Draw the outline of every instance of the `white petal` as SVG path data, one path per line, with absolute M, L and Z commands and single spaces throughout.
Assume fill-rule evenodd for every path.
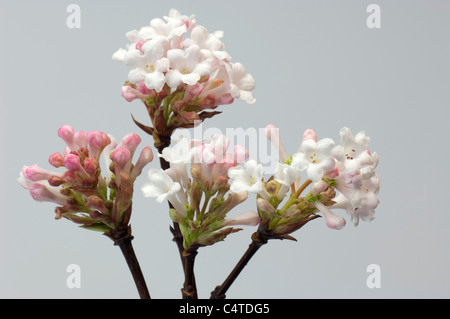
M 155 72 L 150 73 L 146 74 L 144 82 L 147 88 L 156 90 L 157 92 L 161 91 L 166 81 L 166 78 L 163 73 L 155 71 Z

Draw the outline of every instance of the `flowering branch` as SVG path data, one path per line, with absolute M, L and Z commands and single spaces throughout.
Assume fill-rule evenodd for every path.
M 58 135 L 67 145 L 63 154 L 55 153 L 49 157 L 49 163 L 56 168 L 65 168 L 66 172 L 55 172 L 43 169 L 36 165 L 24 166 L 18 180 L 21 185 L 30 192 L 31 196 L 37 201 L 54 203 L 58 205 L 55 210 L 56 219 L 65 218 L 79 225 L 85 229 L 99 231 L 114 241 L 114 244 L 120 247 L 133 276 L 141 298 L 151 298 L 146 285 L 131 243 L 132 238 L 130 222 L 132 207 L 133 186 L 136 178 L 141 174 L 142 170 L 153 158 L 153 153 L 149 147 L 143 148 L 137 161 L 133 164 L 132 158 L 141 140 L 136 134 L 127 134 L 118 145 L 113 137 L 102 132 L 94 131 L 90 132 L 76 131 L 69 125 L 63 125 L 58 131 Z M 105 176 L 101 176 L 102 170 L 99 163 L 102 156 L 105 164 Z
M 270 124 L 266 129 L 266 135 L 279 149 L 280 157 L 284 162 L 278 164 L 275 174 L 267 181 L 263 180 L 262 166 L 253 160 L 248 161 L 243 166 L 231 168 L 228 173 L 231 180 L 231 189 L 235 191 L 247 191 L 257 194 L 257 201 L 258 213 L 261 219 L 258 229 L 252 236 L 252 241 L 249 247 L 225 281 L 211 293 L 211 299 L 223 299 L 227 291 L 246 265 L 261 246 L 271 239 L 284 239 L 297 240 L 289 234 L 296 231 L 312 220 L 320 217 L 319 212 L 325 217 L 327 226 L 333 229 L 341 229 L 345 224 L 345 220 L 341 217 L 334 214 L 329 208 L 345 208 L 356 226 L 360 217 L 369 221 L 373 219 L 374 210 L 379 202 L 376 197 L 379 187 L 379 180 L 374 170 L 378 163 L 378 157 L 375 153 L 371 155 L 367 148 L 369 140 L 362 131 L 354 137 L 348 128 L 342 128 L 341 133 L 341 145 L 335 147 L 334 142 L 330 139 L 324 139 L 317 142 L 317 137 L 314 131 L 309 129 L 305 131 L 299 152 L 288 157 L 280 140 L 277 128 Z M 308 178 L 299 188 L 300 172 L 307 170 Z M 278 208 L 290 189 L 291 193 L 283 206 Z M 305 196 L 301 196 L 308 186 L 314 184 Z M 340 190 L 343 194 L 336 198 L 336 190 Z

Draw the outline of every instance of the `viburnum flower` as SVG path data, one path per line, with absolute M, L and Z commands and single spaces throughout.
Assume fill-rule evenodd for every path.
M 143 167 L 153 160 L 153 153 L 149 147 L 143 148 L 136 163 L 132 163 L 133 156 L 141 141 L 138 135 L 132 133 L 125 136 L 117 146 L 114 138 L 102 132 L 94 131 L 89 132 L 75 131 L 68 125 L 62 125 L 58 131 L 58 135 L 66 144 L 63 154 L 54 152 L 49 158 L 49 163 L 56 168 L 65 168 L 64 172 L 51 171 L 41 168 L 35 164 L 23 167 L 18 180 L 21 186 L 28 189 L 34 200 L 42 202 L 51 202 L 58 205 L 55 210 L 56 219 L 66 218 L 78 224 L 87 229 L 100 231 L 115 241 L 116 236 L 131 232 L 129 225 L 131 212 L 134 179 L 141 174 Z M 103 170 L 107 172 L 103 177 L 99 161 L 103 155 L 106 166 Z
M 117 50 L 113 55 L 113 59 L 124 63 L 131 68 L 127 80 L 122 88 L 122 96 L 128 101 L 139 99 L 145 104 L 153 126 L 148 126 L 136 121 L 137 125 L 146 132 L 153 135 L 168 137 L 177 127 L 193 127 L 196 121 L 202 121 L 221 112 L 212 111 L 219 106 L 233 103 L 234 99 L 241 99 L 251 104 L 255 102 L 252 92 L 255 87 L 255 81 L 252 75 L 247 72 L 242 64 L 232 62 L 229 54 L 224 50 L 225 46 L 222 41 L 223 31 L 209 33 L 205 27 L 198 24 L 193 16 L 189 17 L 182 14 L 173 8 L 167 17 L 152 19 L 149 25 L 137 30 L 130 31 L 126 35 L 131 42 L 126 48 Z M 155 146 L 159 146 L 158 139 Z
M 241 192 L 245 191 L 253 193 L 259 193 L 262 189 L 263 167 L 254 160 L 249 160 L 242 166 L 233 167 L 228 171 L 228 175 L 231 181 L 230 182 L 231 186 L 230 189 L 234 192 Z
M 323 176 L 325 172 L 332 170 L 335 166 L 335 161 L 332 155 L 332 151 L 335 145 L 334 141 L 328 137 L 317 142 L 312 139 L 307 139 L 303 141 L 300 147 L 300 152 L 296 153 L 292 156 L 292 167 L 299 169 L 301 171 L 306 170 L 309 179 L 315 182 L 319 181 Z
M 230 142 L 224 135 L 215 135 L 208 141 L 189 140 L 183 136 L 176 138 L 172 141 L 172 146 L 164 148 L 159 155 L 169 162 L 171 167 L 165 170 L 150 169 L 148 173 L 149 182 L 141 188 L 145 197 L 155 197 L 159 203 L 165 199 L 171 203 L 170 216 L 173 221 L 179 224 L 183 239 L 184 249 L 191 251 L 203 246 L 211 245 L 224 239 L 229 234 L 241 229 L 226 226 L 245 225 L 255 225 L 260 221 L 259 216 L 249 212 L 232 218 L 226 216 L 231 210 L 247 199 L 247 192 L 229 193 L 230 187 L 228 176 L 228 172 L 240 162 L 248 159 L 248 151 L 238 144 L 228 153 Z

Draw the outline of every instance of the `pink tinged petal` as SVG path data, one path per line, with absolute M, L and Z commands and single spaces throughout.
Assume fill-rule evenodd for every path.
M 17 180 L 20 185 L 25 189 L 30 189 L 28 188 L 34 184 L 33 181 L 30 180 L 24 177 L 23 172 L 21 171 Z
M 67 197 L 61 195 L 57 189 L 57 188 L 40 184 L 38 183 L 34 183 L 29 189 L 29 191 L 33 199 L 40 202 L 52 202 L 57 204 L 63 206 L 67 204 Z
M 125 98 L 128 102 L 130 102 L 136 99 L 146 100 L 146 96 L 141 93 L 140 91 L 135 89 L 130 86 L 126 85 L 127 86 L 123 86 L 121 90 L 121 96 Z M 139 82 L 142 83 L 144 82 Z
M 286 151 L 280 137 L 279 130 L 279 128 L 272 124 L 270 124 L 265 127 L 265 134 L 267 138 L 267 140 L 268 138 L 277 150 L 278 150 L 280 158 L 282 162 L 285 162 L 288 158 Z
M 225 219 L 224 221 L 229 225 L 237 226 L 240 225 L 257 226 L 261 221 L 260 217 L 259 217 L 258 213 L 257 213 L 253 211 L 250 211 L 244 214 L 233 218 Z
M 326 206 L 319 202 L 315 203 L 316 208 L 320 211 L 325 218 L 326 220 L 326 224 L 329 228 L 338 230 L 342 229 L 345 225 L 346 223 L 345 219 L 341 217 L 336 215 Z

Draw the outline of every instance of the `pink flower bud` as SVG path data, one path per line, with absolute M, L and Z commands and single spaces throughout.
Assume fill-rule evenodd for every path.
M 138 91 L 144 95 L 146 96 L 142 97 L 145 99 L 147 97 L 154 97 L 156 94 L 155 90 L 147 88 L 147 87 L 144 82 L 145 81 L 140 81 L 138 85 Z M 141 98 L 140 96 L 139 98 Z
M 236 163 L 245 163 L 249 157 L 249 153 L 247 149 L 244 146 L 240 145 L 235 145 L 233 151 L 233 158 Z
M 135 152 L 136 149 L 141 142 L 141 138 L 136 134 L 134 133 L 130 133 L 125 136 L 119 144 L 118 147 L 124 147 L 128 149 L 130 153 L 130 161 L 132 159 Z
M 303 134 L 303 138 L 302 141 L 304 141 L 310 139 L 315 140 L 313 141 L 317 142 L 317 135 L 314 130 L 310 129 L 306 129 Z
M 325 218 L 326 220 L 326 224 L 329 228 L 338 230 L 342 229 L 345 225 L 346 223 L 345 219 L 341 217 L 336 215 L 326 206 L 320 202 L 316 202 L 315 204 L 316 208 L 320 211 Z
M 186 88 L 186 90 L 183 99 L 185 102 L 189 102 L 190 101 L 199 95 L 204 89 L 205 88 L 204 85 L 197 83 L 194 85 L 188 85 Z
M 29 191 L 33 199 L 40 202 L 52 202 L 57 204 L 63 206 L 67 204 L 67 198 L 59 193 L 58 192 L 57 190 L 50 190 L 50 186 L 46 186 L 38 183 L 34 183 L 29 189 Z
M 227 222 L 227 225 L 240 225 L 257 226 L 261 221 L 260 217 L 259 217 L 258 213 L 257 213 L 253 211 L 250 211 L 246 213 L 241 215 L 234 218 L 225 219 L 225 222 Z
M 49 163 L 53 166 L 57 168 L 64 166 L 64 157 L 59 153 L 53 153 L 49 158 Z
M 124 147 L 118 147 L 112 151 L 110 155 L 111 159 L 115 165 L 117 165 L 121 170 L 125 170 L 126 171 L 127 166 L 129 166 L 131 162 L 131 154 L 128 148 Z
M 103 214 L 108 214 L 109 212 L 110 211 L 106 208 L 102 199 L 94 195 L 92 195 L 88 197 L 86 205 L 89 209 L 98 211 Z
M 153 153 L 150 147 L 145 147 L 141 152 L 139 157 L 131 173 L 132 178 L 135 178 L 140 175 L 144 166 L 151 162 L 153 159 Z
M 64 161 L 64 165 L 68 170 L 73 171 L 78 171 L 82 168 L 81 165 L 79 156 L 78 156 L 74 154 L 69 154 L 65 157 Z
M 94 158 L 86 158 L 84 162 L 84 168 L 87 173 L 92 176 L 96 176 L 96 174 L 99 168 L 99 164 L 97 160 Z
M 136 99 L 139 99 L 144 100 L 145 98 L 144 94 L 143 94 L 136 89 L 128 85 L 126 85 L 122 87 L 121 92 L 121 96 L 125 98 L 126 101 L 130 102 Z
M 41 168 L 35 164 L 34 164 L 30 166 L 24 166 L 22 169 L 22 173 L 24 177 L 32 181 L 36 181 L 47 180 L 51 177 L 54 176 L 61 176 L 61 173 L 53 172 Z
M 58 136 L 64 140 L 64 141 L 71 150 L 75 150 L 74 147 L 74 132 L 73 128 L 69 125 L 64 125 L 60 127 L 58 131 Z
M 75 149 L 73 150 L 78 150 L 82 148 L 87 148 L 88 144 L 88 142 L 87 133 L 83 131 L 79 130 L 81 131 L 76 131 L 74 134 L 74 145 Z
M 322 180 L 318 181 L 320 182 L 315 183 L 311 189 L 311 193 L 314 197 L 315 196 L 323 192 L 329 187 L 328 183 Z
M 88 143 L 89 147 L 89 153 L 90 157 L 94 158 L 98 161 L 102 152 L 106 146 L 110 144 L 111 140 L 108 136 L 108 135 L 103 132 L 93 131 L 92 131 L 87 134 Z
M 49 185 L 55 187 L 57 187 L 65 183 L 65 181 L 62 177 L 56 176 L 51 176 L 48 180 Z
M 275 212 L 275 208 L 266 200 L 262 198 L 258 198 L 257 201 L 257 205 L 258 209 L 271 213 L 273 213 Z
M 265 130 L 265 134 L 267 138 L 271 141 L 274 147 L 278 150 L 279 154 L 279 156 L 282 162 L 285 162 L 288 158 L 287 154 L 280 138 L 279 130 L 275 125 L 271 124 L 270 124 L 266 126 Z

